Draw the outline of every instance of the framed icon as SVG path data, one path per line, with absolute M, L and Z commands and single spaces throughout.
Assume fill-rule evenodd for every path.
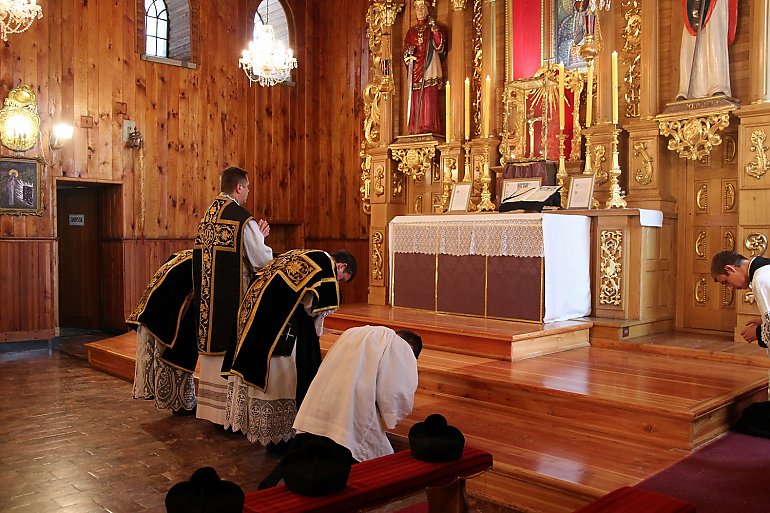
M 43 211 L 42 194 L 42 182 L 43 164 L 42 159 L 36 158 L 10 157 L 0 157 L 0 214 L 19 215 L 42 215 Z
M 592 203 L 595 175 L 587 175 L 585 176 L 578 176 L 572 177 L 567 202 L 566 209 L 591 209 Z

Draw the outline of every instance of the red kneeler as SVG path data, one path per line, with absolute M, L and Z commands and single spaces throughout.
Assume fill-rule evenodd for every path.
M 696 507 L 688 502 L 656 492 L 634 487 L 622 487 L 594 501 L 575 511 L 574 513 L 696 513 Z
M 319 512 L 328 513 L 353 512 L 387 503 L 397 498 L 404 497 L 431 487 L 446 487 L 433 489 L 442 492 L 437 494 L 427 493 L 432 507 L 441 507 L 434 511 L 449 511 L 460 505 L 448 506 L 449 502 L 465 500 L 464 478 L 471 477 L 492 467 L 492 455 L 485 451 L 467 447 L 459 460 L 443 463 L 430 463 L 414 459 L 408 450 L 353 465 L 346 488 L 340 492 L 322 497 L 308 497 L 293 493 L 282 485 L 246 494 L 244 513 L 296 513 Z

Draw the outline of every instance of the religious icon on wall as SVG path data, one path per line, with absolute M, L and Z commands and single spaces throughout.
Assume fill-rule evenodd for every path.
M 586 64 L 579 51 L 584 39 L 585 25 L 584 19 L 587 14 L 587 2 L 580 0 L 554 0 L 553 5 L 553 24 L 554 30 L 553 39 L 556 59 L 556 63 L 564 63 L 565 67 L 582 67 Z
M 0 214 L 21 215 L 42 215 L 43 210 L 42 201 L 42 190 L 41 186 L 43 162 L 39 159 L 16 157 L 1 157 L 0 162 Z

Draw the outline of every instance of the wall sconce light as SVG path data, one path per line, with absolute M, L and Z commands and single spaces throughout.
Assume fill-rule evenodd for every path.
M 0 111 L 0 142 L 9 149 L 21 152 L 27 151 L 35 146 L 39 134 L 40 120 L 37 110 L 35 93 L 26 85 L 21 85 L 11 90 L 4 103 L 4 107 Z
M 51 150 L 60 150 L 66 142 L 72 139 L 74 130 L 74 126 L 65 124 L 57 124 L 52 127 L 51 133 L 49 139 L 49 146 Z
M 143 140 L 142 136 L 140 132 L 134 128 L 134 130 L 129 133 L 128 137 L 127 146 L 133 149 L 141 149 L 143 145 Z

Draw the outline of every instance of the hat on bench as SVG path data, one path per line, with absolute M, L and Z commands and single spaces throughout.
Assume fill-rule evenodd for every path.
M 346 488 L 353 460 L 349 450 L 327 438 L 319 436 L 303 437 L 299 435 L 289 451 L 281 461 L 282 473 L 286 488 L 295 493 L 302 495 L 315 497 L 327 495 L 338 492 Z
M 414 424 L 409 431 L 408 436 L 411 454 L 417 459 L 429 462 L 445 462 L 459 459 L 463 453 L 465 438 L 458 428 L 448 425 L 447 420 L 441 414 L 431 414 L 424 421 Z
M 221 480 L 214 468 L 210 467 L 204 467 L 196 470 L 192 475 L 189 481 L 183 481 L 172 486 L 165 498 L 166 512 L 171 513 L 242 513 L 245 498 L 243 490 L 233 482 Z

